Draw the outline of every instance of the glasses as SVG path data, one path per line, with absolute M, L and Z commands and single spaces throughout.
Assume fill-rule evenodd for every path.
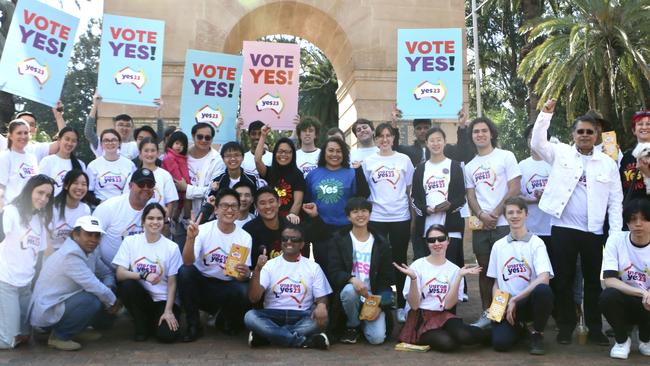
M 231 159 L 238 159 L 242 157 L 242 155 L 240 154 L 225 154 L 224 157 L 224 159 L 230 160 Z
M 575 132 L 579 135 L 585 135 L 583 134 L 590 135 L 594 135 L 595 133 L 595 131 L 591 129 L 579 129 Z
M 427 237 L 426 239 L 427 243 L 437 243 L 437 242 L 441 243 L 447 240 L 447 236 L 445 235 L 441 235 L 443 236 L 431 237 Z
M 219 203 L 218 206 L 219 209 L 226 211 L 226 210 L 230 210 L 235 211 L 239 209 L 239 204 L 235 203 L 231 204 L 223 203 Z
M 103 138 L 102 143 L 109 144 L 114 144 L 119 142 L 119 140 L 115 138 L 113 139 L 104 139 Z
M 284 242 L 299 243 L 303 242 L 303 238 L 299 237 L 294 237 L 282 235 L 281 237 L 281 241 Z
M 292 153 L 292 151 L 290 150 L 282 150 L 278 149 L 276 152 L 277 155 L 291 155 Z
M 137 182 L 136 185 L 140 188 L 142 189 L 145 188 L 151 189 L 155 187 L 155 183 L 150 181 L 146 181 L 142 182 Z
M 201 140 L 206 141 L 210 141 L 214 138 L 210 135 L 196 134 L 195 136 L 196 140 L 201 141 Z

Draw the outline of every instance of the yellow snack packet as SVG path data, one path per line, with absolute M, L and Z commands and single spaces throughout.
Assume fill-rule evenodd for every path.
M 479 230 L 483 229 L 483 223 L 477 216 L 471 215 L 473 216 L 469 216 L 468 221 L 468 225 L 470 230 Z
M 249 248 L 241 245 L 233 244 L 230 249 L 230 251 L 224 267 L 224 274 L 228 276 L 235 277 L 239 277 L 239 272 L 235 268 L 236 265 L 245 263 L 249 253 Z
M 616 161 L 618 161 L 618 153 L 619 149 L 618 149 L 616 133 L 615 131 L 611 131 L 607 132 L 602 132 L 603 149 L 603 153 L 609 156 Z
M 490 307 L 488 311 L 488 319 L 490 319 L 497 322 L 501 322 L 505 314 L 510 295 L 509 293 L 501 290 L 496 290 L 493 296 L 493 299 Z
M 430 349 L 430 345 L 416 345 L 403 342 L 400 342 L 402 343 L 398 343 L 395 347 L 395 350 L 400 351 L 422 352 L 426 352 Z
M 381 301 L 381 296 L 377 295 L 370 295 L 364 299 L 365 301 L 360 312 L 359 319 L 362 320 L 368 320 L 370 321 L 375 320 L 381 311 L 380 305 Z

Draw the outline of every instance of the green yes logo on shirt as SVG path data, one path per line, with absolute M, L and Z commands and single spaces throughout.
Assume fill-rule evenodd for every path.
M 317 199 L 322 202 L 326 204 L 334 204 L 342 198 L 343 194 L 343 184 L 340 180 L 330 178 L 324 180 L 319 183 L 317 191 Z

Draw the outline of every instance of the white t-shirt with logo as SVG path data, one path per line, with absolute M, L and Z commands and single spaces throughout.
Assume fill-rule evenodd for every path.
M 359 147 L 350 151 L 350 164 L 357 162 L 362 163 L 369 156 L 379 152 L 379 148 L 376 146 L 369 147 Z
M 173 181 L 171 174 L 164 169 L 157 167 L 153 172 L 156 183 L 154 189 L 154 193 L 152 197 L 149 201 L 149 203 L 158 203 L 164 206 L 171 202 L 177 201 L 179 199 L 178 192 Z M 124 188 L 124 195 L 131 191 L 129 185 L 131 181 L 132 176 L 129 176 L 126 184 Z
M 125 142 L 121 143 L 119 150 L 119 154 L 129 160 L 133 160 L 135 158 L 139 156 L 139 150 L 136 141 Z M 101 157 L 104 153 L 100 142 L 96 148 L 98 149 L 93 149 L 91 144 L 91 149 L 95 154 L 96 157 Z
M 407 193 L 407 187 L 411 185 L 414 169 L 410 158 L 406 155 L 395 151 L 391 156 L 382 156 L 375 154 L 368 156 L 363 163 L 363 170 L 369 185 L 370 191 L 369 201 L 373 204 L 370 220 L 381 222 L 392 222 L 405 221 L 410 219 L 410 199 Z
M 70 236 L 76 222 L 79 217 L 86 216 L 91 214 L 90 208 L 86 203 L 80 202 L 76 208 L 65 207 L 63 219 L 60 216 L 60 211 L 57 205 L 53 210 L 53 216 L 52 221 L 49 225 L 51 244 L 54 249 L 57 249 L 61 247 L 66 239 Z
M 551 169 L 551 165 L 543 160 L 535 160 L 530 157 L 519 162 L 519 167 L 522 175 L 521 182 L 521 195 L 529 199 L 535 199 L 535 192 L 539 191 L 543 192 L 548 181 Z M 550 236 L 551 232 L 551 216 L 540 209 L 537 203 L 528 203 L 528 216 L 526 224 L 528 231 L 536 235 L 543 236 Z
M 443 161 L 436 163 L 430 161 L 426 161 L 423 177 L 423 185 L 426 198 L 426 206 L 433 208 L 445 201 L 450 201 L 448 196 L 451 173 L 451 160 L 446 157 Z M 422 234 L 424 236 L 427 229 L 432 225 L 436 224 L 445 225 L 447 212 L 438 212 L 431 215 L 426 215 L 424 230 Z M 448 234 L 450 237 L 461 238 L 461 232 L 452 232 Z
M 163 236 L 154 243 L 147 242 L 146 235 L 142 233 L 125 238 L 112 262 L 116 266 L 121 266 L 132 272 L 143 274 L 149 273 L 156 274 L 161 277 L 161 281 L 155 285 L 142 279 L 138 281 L 150 294 L 154 302 L 163 301 L 167 300 L 167 293 L 168 277 L 177 275 L 179 269 L 182 264 L 181 254 L 178 245 Z
M 460 268 L 447 259 L 443 265 L 435 265 L 430 262 L 424 257 L 413 262 L 410 267 L 417 275 L 417 284 L 421 298 L 420 308 L 432 311 L 444 311 L 444 302 L 446 297 L 450 290 L 450 286 L 459 274 Z M 410 291 L 411 280 L 407 275 L 403 291 L 403 296 L 407 298 Z M 464 279 L 461 279 L 458 290 L 458 300 L 462 301 L 464 284 Z
M 112 197 L 118 196 L 122 194 L 130 176 L 136 169 L 132 161 L 121 156 L 115 161 L 107 161 L 103 155 L 89 163 L 87 170 L 89 181 L 89 190 L 94 192 L 96 197 L 102 201 Z
M 369 234 L 369 238 L 365 241 L 362 242 L 357 239 L 351 231 L 349 232 L 352 242 L 352 270 L 351 275 L 362 281 L 369 290 L 371 288 L 370 283 L 370 268 L 372 251 L 374 240 L 373 234 Z
M 297 262 L 288 262 L 281 255 L 268 261 L 262 268 L 260 275 L 260 284 L 265 290 L 264 309 L 292 310 L 307 311 L 311 309 L 314 299 L 329 295 L 332 290 L 320 266 L 316 263 L 306 258 L 301 256 Z
M 529 241 L 524 241 L 514 240 L 509 242 L 510 234 L 505 237 L 500 239 L 494 244 L 490 254 L 489 265 L 485 276 L 496 279 L 499 289 L 507 292 L 514 296 L 518 295 L 528 286 L 530 282 L 536 279 L 541 273 L 548 272 L 552 279 L 554 274 L 546 249 L 544 242 L 537 236 L 529 233 L 530 237 Z
M 227 234 L 222 232 L 218 227 L 218 221 L 212 221 L 199 226 L 199 233 L 195 240 L 194 246 L 195 264 L 196 268 L 206 277 L 216 278 L 225 281 L 235 280 L 234 278 L 223 274 L 226 261 L 230 252 L 231 246 L 235 244 L 249 248 L 249 252 L 245 264 L 251 266 L 251 257 L 252 239 L 250 235 L 240 227 L 235 226 L 235 230 L 231 233 Z
M 241 166 L 247 174 L 255 176 L 259 181 L 261 178 L 258 172 L 255 164 L 255 160 L 254 151 L 249 151 L 244 154 L 244 158 L 242 162 Z M 267 166 L 271 166 L 273 157 L 271 152 L 265 151 L 262 157 L 263 164 Z M 266 182 L 262 180 L 264 182 L 263 185 L 257 184 L 261 187 L 266 185 Z
M 586 167 L 589 161 L 593 157 L 590 155 L 581 155 L 582 165 L 583 168 L 579 179 L 572 194 L 569 199 L 559 219 L 553 216 L 551 218 L 551 225 L 554 226 L 569 228 L 585 232 L 589 232 L 588 223 L 588 205 L 587 190 Z M 603 233 L 602 228 L 593 233 L 599 235 Z
M 24 226 L 21 222 L 18 210 L 15 206 L 9 205 L 5 207 L 2 219 L 5 238 L 0 244 L 0 281 L 16 287 L 23 287 L 29 285 L 32 281 L 36 272 L 35 269 L 39 253 L 47 247 L 47 231 L 41 219 L 38 215 L 33 215 L 28 225 Z
M 126 237 L 142 233 L 143 229 L 141 221 L 142 210 L 134 210 L 129 201 L 129 195 L 120 195 L 122 196 L 113 197 L 101 203 L 93 212 L 93 216 L 97 217 L 100 221 L 103 229 L 106 233 L 102 237 L 99 247 L 102 261 L 108 266 L 112 268 L 112 261 L 123 241 Z
M 29 152 L 19 153 L 12 150 L 6 150 L 0 153 L 0 184 L 5 186 L 5 195 L 4 202 L 9 203 L 20 194 L 23 188 L 31 177 L 39 174 L 39 170 L 36 156 Z
M 468 189 L 475 189 L 476 197 L 480 207 L 483 211 L 490 212 L 496 208 L 506 195 L 508 191 L 508 181 L 509 181 L 521 175 L 517 161 L 513 153 L 509 151 L 494 148 L 492 152 L 484 156 L 476 155 L 465 167 L 465 187 Z M 497 226 L 503 226 L 508 225 L 503 214 L 498 219 Z
M 311 152 L 305 152 L 301 149 L 296 151 L 296 162 L 298 169 L 302 172 L 304 177 L 310 172 L 318 167 L 318 159 L 321 151 L 318 147 L 317 149 Z
M 64 159 L 55 154 L 49 155 L 42 159 L 39 164 L 39 170 L 41 174 L 45 174 L 55 180 L 54 191 L 54 196 L 58 195 L 63 190 L 63 182 L 66 174 L 73 169 L 71 159 Z M 84 162 L 78 159 L 82 171 L 86 172 L 86 166 Z
M 630 232 L 617 232 L 611 234 L 608 238 L 603 254 L 602 271 L 617 271 L 621 280 L 632 287 L 650 291 L 650 244 L 643 247 L 636 247 L 630 242 Z

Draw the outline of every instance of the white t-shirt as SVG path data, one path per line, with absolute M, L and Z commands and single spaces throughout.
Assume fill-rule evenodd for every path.
M 411 185 L 414 169 L 411 161 L 406 154 L 395 152 L 389 156 L 382 156 L 375 154 L 366 157 L 363 163 L 363 170 L 369 185 L 370 191 L 369 200 L 373 205 L 370 221 L 389 222 L 405 221 L 410 219 L 410 200 L 407 194 L 407 186 Z
M 66 239 L 70 236 L 76 222 L 79 217 L 86 216 L 91 214 L 90 208 L 86 203 L 80 202 L 76 208 L 65 207 L 64 217 L 60 219 L 60 211 L 58 207 L 54 207 L 52 221 L 49 226 L 52 248 L 57 249 L 61 247 Z
M 311 152 L 305 152 L 301 149 L 296 151 L 296 162 L 298 169 L 302 171 L 304 178 L 310 172 L 318 167 L 318 159 L 321 151 L 318 147 L 317 149 Z
M 468 189 L 475 189 L 477 200 L 481 209 L 488 212 L 494 210 L 506 195 L 508 191 L 508 181 L 509 181 L 521 175 L 515 156 L 512 152 L 495 148 L 492 152 L 484 156 L 476 155 L 465 167 L 465 187 Z M 505 218 L 502 214 L 498 219 L 497 226 L 504 226 L 508 224 Z
M 376 146 L 373 146 L 369 147 L 359 147 L 350 151 L 350 164 L 357 162 L 362 163 L 369 156 L 375 154 L 379 152 L 379 148 Z
M 177 275 L 179 269 L 182 264 L 181 255 L 178 245 L 163 236 L 154 243 L 147 242 L 146 235 L 142 233 L 125 238 L 112 262 L 116 266 L 121 266 L 132 272 L 141 273 L 151 273 L 161 276 L 161 281 L 155 285 L 142 279 L 138 281 L 150 294 L 154 302 L 163 301 L 167 301 L 167 286 L 169 277 Z
M 0 153 L 0 184 L 5 186 L 5 195 L 4 202 L 9 203 L 21 193 L 22 189 L 31 177 L 39 174 L 39 170 L 36 156 L 30 152 L 20 153 L 10 150 L 6 150 Z
M 588 207 L 587 190 L 586 167 L 589 161 L 593 157 L 590 155 L 581 155 L 582 165 L 583 169 L 580 177 L 571 196 L 570 197 L 559 219 L 555 217 L 551 217 L 551 225 L 554 226 L 569 228 L 585 232 L 589 232 L 588 223 Z M 599 235 L 603 233 L 602 228 L 593 233 Z
M 630 232 L 617 232 L 611 234 L 608 238 L 603 255 L 602 271 L 617 271 L 621 280 L 630 286 L 648 291 L 650 290 L 650 244 L 642 248 L 635 246 L 630 242 Z
M 449 200 L 448 194 L 451 175 L 451 160 L 446 157 L 443 161 L 436 163 L 430 161 L 426 161 L 423 177 L 423 185 L 426 198 L 426 206 L 434 208 L 441 203 Z M 436 224 L 445 225 L 446 219 L 446 212 L 439 212 L 431 215 L 427 215 L 425 221 L 424 230 L 422 234 L 424 236 L 427 229 L 432 225 Z M 449 237 L 461 238 L 461 232 L 453 232 L 449 233 Z
M 102 229 L 107 233 L 102 236 L 99 248 L 102 260 L 106 265 L 110 267 L 113 259 L 123 241 L 126 237 L 142 233 L 143 229 L 141 221 L 142 210 L 134 210 L 129 201 L 129 195 L 120 195 L 122 196 L 113 197 L 101 203 L 92 214 L 99 219 L 102 225 Z
M 247 174 L 253 175 L 259 180 L 261 179 L 256 167 L 255 162 L 254 151 L 249 151 L 244 154 L 244 159 L 241 166 Z M 262 157 L 262 161 L 264 165 L 268 166 L 272 166 L 272 153 L 268 151 L 265 151 Z M 259 186 L 267 185 L 265 181 L 264 184 Z
M 171 202 L 177 201 L 179 197 L 171 174 L 164 169 L 159 167 L 157 167 L 153 172 L 156 183 L 154 189 L 154 193 L 152 197 L 149 201 L 149 203 L 159 203 L 164 206 Z M 132 176 L 129 176 L 123 192 L 126 194 L 130 191 L 129 184 L 131 181 Z
M 421 298 L 420 308 L 432 311 L 444 311 L 444 302 L 446 297 L 450 290 L 450 286 L 455 280 L 459 273 L 460 268 L 447 259 L 443 265 L 435 265 L 430 262 L 424 257 L 413 262 L 410 267 L 417 275 L 417 284 Z M 411 280 L 407 275 L 403 291 L 403 296 L 407 299 L 410 290 Z M 461 279 L 458 290 L 458 300 L 462 301 L 464 284 L 464 279 Z
M 230 252 L 231 246 L 235 244 L 249 248 L 249 253 L 245 262 L 247 266 L 251 266 L 251 257 L 252 239 L 250 235 L 240 227 L 235 226 L 235 230 L 231 233 L 227 234 L 222 232 L 218 227 L 217 221 L 212 221 L 199 226 L 199 233 L 195 240 L 194 246 L 195 262 L 196 268 L 206 277 L 216 278 L 225 281 L 229 281 L 235 278 L 228 276 L 223 273 L 226 261 Z
M 295 310 L 303 311 L 310 310 L 313 304 L 314 299 L 329 295 L 332 290 L 320 266 L 316 263 L 306 258 L 301 256 L 297 262 L 288 262 L 281 255 L 268 261 L 262 268 L 260 275 L 260 284 L 265 290 L 264 309 Z
M 548 180 L 552 166 L 543 160 L 535 160 L 530 157 L 519 162 L 519 167 L 522 175 L 521 182 L 521 195 L 529 199 L 535 199 L 535 192 L 539 190 L 543 192 Z M 526 224 L 528 231 L 539 236 L 550 236 L 551 232 L 551 216 L 540 209 L 537 203 L 528 203 L 528 216 Z
M 129 160 L 133 160 L 135 158 L 139 156 L 139 150 L 136 141 L 130 141 L 128 142 L 123 142 L 120 146 L 119 150 L 119 154 Z M 101 143 L 99 143 L 97 149 L 93 149 L 91 144 L 91 149 L 95 154 L 96 157 L 99 157 L 103 156 L 103 148 L 101 147 Z
M 55 154 L 49 155 L 42 159 L 39 164 L 39 170 L 41 174 L 44 174 L 54 179 L 55 183 L 54 188 L 54 196 L 58 195 L 63 188 L 63 182 L 66 174 L 73 169 L 71 159 L 64 159 Z M 86 171 L 86 166 L 84 162 L 80 160 L 78 160 L 81 166 L 81 171 Z
M 38 215 L 33 215 L 28 226 L 23 226 L 20 220 L 18 209 L 13 205 L 9 205 L 5 207 L 3 215 L 3 229 L 6 235 L 4 240 L 0 244 L 0 281 L 16 287 L 21 287 L 29 285 L 33 279 L 35 274 L 35 267 L 39 253 L 47 247 L 47 231 L 42 221 Z
M 36 142 L 32 140 L 25 146 L 25 151 L 34 154 L 39 162 L 44 158 L 50 154 L 50 148 L 51 142 Z
M 243 219 L 239 219 L 235 220 L 235 225 L 241 228 L 243 228 L 244 225 L 256 217 L 253 214 L 249 212 L 247 217 Z
M 496 241 L 491 251 L 488 268 L 486 274 L 487 277 L 496 279 L 499 289 L 507 292 L 514 296 L 520 293 L 541 273 L 548 272 L 551 279 L 554 275 L 544 242 L 537 236 L 530 233 L 527 241 L 520 241 L 518 240 L 508 241 L 513 238 L 509 235 Z
M 112 197 L 122 195 L 127 181 L 130 176 L 136 169 L 132 161 L 120 156 L 116 161 L 108 161 L 102 155 L 88 164 L 87 171 L 89 178 L 89 190 L 94 192 L 96 197 L 102 201 Z
M 0 134 L 0 152 L 7 150 L 7 139 L 4 135 Z
M 373 234 L 369 234 L 369 238 L 365 241 L 362 242 L 357 239 L 351 231 L 349 232 L 352 242 L 352 270 L 351 275 L 362 281 L 369 290 L 371 288 L 370 283 L 370 268 L 372 251 L 374 240 Z

